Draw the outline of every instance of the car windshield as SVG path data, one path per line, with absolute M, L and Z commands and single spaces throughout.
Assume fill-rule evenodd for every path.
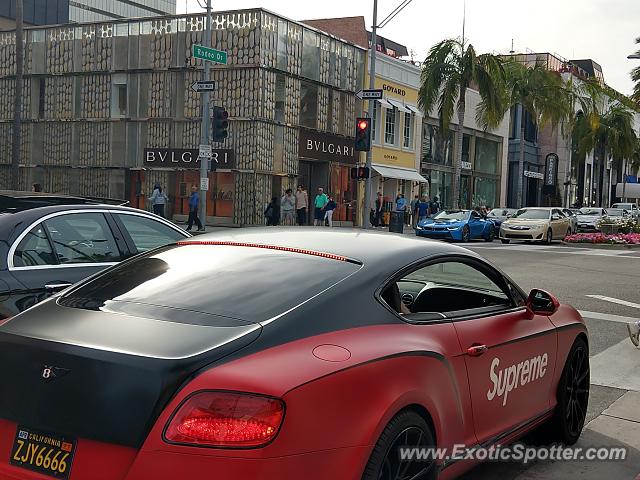
M 603 214 L 601 209 L 587 208 L 581 208 L 578 213 L 578 215 L 599 215 Z
M 437 220 L 464 220 L 468 218 L 469 212 L 464 210 L 447 210 L 439 212 L 434 218 Z
M 549 211 L 540 209 L 522 209 L 514 214 L 512 218 L 516 218 L 526 220 L 547 220 L 549 217 Z
M 505 209 L 493 208 L 488 214 L 488 216 L 495 217 L 499 217 L 506 216 L 507 212 Z
M 628 209 L 626 210 L 632 209 L 634 205 L 633 204 L 625 203 L 615 203 L 617 204 L 613 204 L 612 207 L 614 209 Z
M 627 214 L 626 210 L 617 208 L 607 209 L 607 215 L 611 217 L 621 217 Z

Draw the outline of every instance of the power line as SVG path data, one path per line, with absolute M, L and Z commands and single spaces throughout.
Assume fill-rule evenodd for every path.
M 407 6 L 413 1 L 411 0 L 404 0 L 401 4 L 394 9 L 378 26 L 378 28 L 382 28 L 385 26 Z

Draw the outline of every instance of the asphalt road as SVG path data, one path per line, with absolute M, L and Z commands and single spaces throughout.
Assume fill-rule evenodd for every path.
M 592 382 L 586 427 L 577 445 L 581 447 L 624 446 L 628 448 L 628 458 L 622 462 L 538 462 L 526 465 L 515 463 L 484 463 L 464 476 L 464 480 L 479 480 L 500 478 L 501 480 L 568 479 L 593 480 L 605 477 L 611 480 L 633 480 L 640 477 L 640 350 L 634 349 L 627 336 L 626 322 L 634 318 L 640 318 L 640 250 L 610 250 L 575 248 L 557 244 L 546 246 L 518 243 L 506 245 L 496 243 L 471 243 L 466 245 L 492 262 L 526 290 L 536 287 L 544 289 L 556 295 L 561 302 L 573 305 L 584 315 L 589 332 Z M 534 443 L 534 438 L 525 438 L 524 443 Z

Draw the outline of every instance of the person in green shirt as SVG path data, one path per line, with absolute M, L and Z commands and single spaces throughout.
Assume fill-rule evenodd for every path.
M 322 226 L 324 223 L 325 212 L 324 209 L 328 202 L 328 196 L 324 192 L 322 187 L 318 188 L 318 193 L 315 197 L 314 202 L 314 209 L 315 207 L 314 216 L 314 226 Z

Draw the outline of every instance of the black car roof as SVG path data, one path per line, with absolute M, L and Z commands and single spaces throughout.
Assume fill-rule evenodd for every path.
M 136 208 L 96 203 L 98 204 L 85 204 L 57 205 L 33 208 L 21 211 L 0 213 L 0 241 L 6 241 L 12 239 L 14 232 L 14 227 L 21 223 L 31 224 L 39 219 L 52 213 L 67 211 L 94 210 L 98 209 L 103 210 L 132 212 L 141 213 L 148 213 Z
M 232 229 L 198 236 L 189 242 L 209 241 L 269 245 L 327 253 L 342 256 L 361 262 L 368 268 L 378 265 L 381 270 L 391 270 L 426 257 L 450 254 L 477 256 L 476 254 L 466 249 L 447 243 L 404 235 L 358 229 L 331 229 L 312 227 L 280 227 L 276 228 L 252 228 Z

